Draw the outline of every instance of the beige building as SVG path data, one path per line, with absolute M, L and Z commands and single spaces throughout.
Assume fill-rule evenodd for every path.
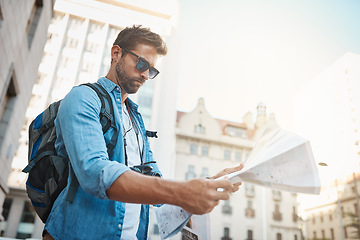
M 176 127 L 176 151 L 175 178 L 181 180 L 214 175 L 221 169 L 237 165 L 245 161 L 250 153 L 257 139 L 261 134 L 266 124 L 271 123 L 276 124 L 274 115 L 266 116 L 266 106 L 260 104 L 257 108 L 257 115 L 254 123 L 252 113 L 247 113 L 243 119 L 243 123 L 234 122 L 213 118 L 206 110 L 204 99 L 199 99 L 198 104 L 191 113 L 178 112 Z M 210 234 L 212 239 L 255 240 L 300 240 L 299 221 L 297 215 L 297 195 L 287 192 L 274 191 L 251 184 L 244 183 L 238 192 L 232 195 L 228 201 L 222 201 L 213 211 L 210 215 Z
M 147 81 L 137 94 L 130 97 L 139 104 L 139 110 L 143 115 L 146 127 L 150 130 L 157 130 L 160 138 L 151 143 L 157 160 L 164 172 L 169 172 L 173 160 L 164 156 L 173 156 L 175 140 L 174 136 L 175 130 L 174 124 L 176 117 L 176 93 L 177 69 L 178 64 L 176 56 L 178 49 L 175 34 L 177 22 L 178 8 L 177 0 L 138 1 L 118 0 L 57 0 L 54 6 L 54 14 L 47 32 L 47 40 L 44 50 L 44 54 L 40 53 L 35 60 L 29 59 L 25 61 L 33 64 L 42 62 L 33 69 L 33 80 L 25 81 L 22 87 L 29 87 L 26 103 L 18 110 L 27 115 L 24 122 L 24 117 L 16 119 L 18 130 L 23 126 L 20 139 L 18 134 L 11 136 L 15 142 L 12 148 L 6 147 L 6 151 L 2 151 L 3 155 L 9 158 L 8 165 L 2 169 L 10 169 L 10 162 L 16 149 L 15 143 L 21 142 L 12 163 L 11 172 L 8 181 L 10 186 L 4 207 L 6 218 L 1 227 L 3 236 L 11 237 L 22 236 L 27 237 L 40 238 L 43 227 L 43 223 L 35 214 L 25 192 L 25 184 L 27 176 L 20 171 L 27 165 L 27 151 L 28 127 L 31 121 L 51 103 L 64 97 L 73 86 L 86 82 L 94 82 L 108 72 L 110 64 L 110 49 L 117 35 L 123 28 L 135 24 L 147 27 L 161 35 L 165 40 L 168 46 L 169 54 L 161 59 L 157 67 L 161 73 L 156 79 Z M 32 83 L 35 83 L 29 105 L 26 111 L 27 104 L 30 98 Z M 44 27 L 43 32 L 44 36 L 42 50 L 46 40 L 46 31 Z M 1 176 L 6 184 L 8 174 Z M 19 75 L 20 79 L 25 79 L 23 75 Z M 10 0 L 5 2 L 11 6 Z M 18 12 L 11 15 L 18 16 Z M 48 4 L 45 0 L 44 7 Z M 20 16 L 25 18 L 26 14 Z
M 360 232 L 355 228 L 349 225 L 357 220 L 351 216 L 359 216 L 359 206 L 360 178 L 360 173 L 353 174 L 336 180 L 324 185 L 320 195 L 317 199 L 316 204 L 313 205 L 305 210 L 308 239 L 326 239 L 337 240 L 360 239 Z M 360 228 L 359 222 L 357 227 Z
M 12 160 L 18 146 L 18 141 L 24 121 L 26 109 L 28 105 L 31 95 L 31 91 L 37 77 L 37 70 L 43 53 L 43 49 L 46 41 L 46 32 L 53 14 L 53 7 L 54 1 L 32 0 L 2 0 L 0 3 L 0 87 L 1 91 L 0 100 L 0 213 L 4 213 L 0 217 L 1 235 L 5 234 L 4 231 L 4 226 L 8 216 L 6 209 L 3 209 L 3 205 L 7 206 L 12 199 L 5 200 L 6 195 L 10 193 L 11 189 L 7 182 L 10 173 Z M 8 226 L 9 231 L 19 236 L 23 233 L 16 227 Z M 24 204 L 18 207 L 23 208 Z

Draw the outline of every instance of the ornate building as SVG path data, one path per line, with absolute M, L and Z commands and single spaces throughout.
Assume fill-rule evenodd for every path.
M 205 106 L 204 99 L 199 99 L 197 106 L 191 113 L 178 112 L 176 126 L 176 149 L 175 178 L 181 180 L 214 175 L 220 170 L 224 168 L 237 165 L 245 162 L 256 141 L 268 123 L 276 124 L 274 115 L 266 116 L 266 107 L 262 104 L 257 107 L 257 117 L 254 123 L 251 112 L 245 115 L 242 123 L 233 122 L 214 118 L 208 113 Z M 269 240 L 300 240 L 299 222 L 297 215 L 297 199 L 296 194 L 271 190 L 244 182 L 239 191 L 231 196 L 228 201 L 222 201 L 213 211 L 210 215 L 210 230 L 212 239 L 252 240 L 256 239 Z

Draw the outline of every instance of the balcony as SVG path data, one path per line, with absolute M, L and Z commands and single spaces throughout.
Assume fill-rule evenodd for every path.
M 245 209 L 245 216 L 249 218 L 254 218 L 255 216 L 255 210 L 250 208 L 246 208 L 248 209 Z
M 293 222 L 295 222 L 295 224 L 298 220 L 298 215 L 294 213 L 292 215 Z
M 274 212 L 273 215 L 273 219 L 276 221 L 282 221 L 282 214 L 279 212 Z
M 223 204 L 222 209 L 223 214 L 227 214 L 231 215 L 232 213 L 232 207 L 228 205 L 224 205 Z

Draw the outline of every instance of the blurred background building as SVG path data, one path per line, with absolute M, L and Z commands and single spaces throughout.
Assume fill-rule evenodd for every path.
M 244 117 L 242 123 L 213 118 L 208 112 L 205 106 L 205 100 L 200 98 L 193 112 L 178 112 L 176 126 L 176 151 L 175 178 L 179 180 L 187 180 L 198 177 L 214 176 L 219 170 L 228 167 L 232 167 L 245 162 L 254 146 L 256 141 L 262 134 L 267 124 L 277 125 L 274 115 L 266 116 L 266 106 L 262 104 L 257 105 L 257 113 L 255 123 L 252 115 L 249 111 Z M 254 240 L 258 239 L 267 240 L 301 240 L 300 225 L 297 213 L 297 195 L 292 193 L 276 191 L 244 182 L 239 191 L 231 196 L 229 200 L 221 202 L 210 214 L 210 233 L 211 239 L 233 240 L 240 239 Z M 153 239 L 161 239 L 153 236 L 159 231 L 155 223 L 154 230 L 150 229 Z M 180 233 L 172 239 L 181 239 Z
M 177 60 L 178 43 L 175 37 L 178 11 L 178 4 L 176 0 L 141 1 L 113 0 L 57 0 L 54 6 L 54 13 L 47 31 L 47 28 L 51 17 L 52 7 L 47 1 L 26 1 L 25 6 L 18 1 L 7 1 L 2 5 L 3 18 L 13 24 L 9 26 L 2 22 L 1 29 L 2 39 L 6 39 L 10 47 L 12 43 L 7 34 L 15 37 L 19 31 L 14 31 L 13 27 L 18 28 L 17 22 L 21 20 L 14 18 L 18 15 L 18 8 L 24 10 L 21 29 L 24 33 L 14 49 L 23 49 L 23 53 L 13 56 L 13 51 L 4 51 L 10 55 L 1 56 L 2 61 L 14 59 L 14 63 L 9 62 L 6 76 L 2 76 L 2 82 L 7 81 L 8 91 L 6 96 L 12 97 L 23 92 L 21 88 L 28 88 L 27 96 L 16 108 L 12 105 L 6 108 L 16 109 L 12 116 L 17 116 L 11 121 L 14 126 L 11 132 L 19 132 L 22 127 L 19 147 L 13 159 L 19 139 L 19 134 L 11 136 L 12 141 L 5 141 L 8 146 L 2 146 L 2 158 L 7 159 L 1 169 L 7 169 L 7 173 L 1 174 L 1 185 L 4 193 L 2 199 L 7 195 L 4 206 L 5 218 L 1 225 L 2 236 L 10 237 L 27 238 L 31 237 L 40 238 L 43 226 L 42 222 L 35 214 L 25 192 L 25 184 L 27 176 L 21 171 L 27 163 L 27 151 L 28 127 L 32 120 L 51 103 L 64 97 L 71 89 L 75 85 L 87 82 L 95 82 L 100 77 L 105 76 L 109 68 L 111 59 L 110 52 L 112 45 L 118 34 L 123 28 L 136 24 L 148 27 L 162 36 L 168 45 L 169 54 L 162 59 L 157 67 L 161 73 L 156 79 L 148 81 L 132 99 L 139 104 L 139 110 L 142 114 L 146 125 L 149 130 L 157 130 L 160 138 L 151 143 L 160 168 L 170 177 L 172 165 L 175 155 L 175 137 L 176 102 Z M 30 48 L 26 38 L 26 24 L 32 8 L 40 6 L 46 8 L 48 20 L 38 21 L 42 23 L 38 30 L 42 35 L 42 40 L 33 40 L 34 45 L 31 49 L 37 50 L 35 56 L 27 56 Z M 12 77 L 13 69 L 23 71 L 16 74 L 16 78 Z M 11 173 L 8 180 L 12 158 Z M 21 83 L 14 82 L 21 78 Z M 9 188 L 5 187 L 7 179 Z M 26 113 L 26 117 L 18 117 Z M 1 63 L 1 67 L 7 66 Z M 31 101 L 27 107 L 31 95 Z M 19 85 L 20 89 L 14 87 Z M 9 126 L 3 128 L 8 130 Z
M 306 218 L 306 226 L 308 239 L 329 239 L 333 240 L 360 239 L 359 210 L 360 173 L 354 173 L 349 175 L 324 184 L 321 194 L 315 201 L 307 202 L 311 204 L 303 211 Z
M 327 239 L 350 239 L 351 233 L 357 227 L 346 227 L 349 220 L 344 214 L 346 212 L 358 215 L 358 193 L 360 189 L 356 187 L 352 174 L 359 174 L 360 152 L 360 55 L 352 53 L 347 53 L 321 73 L 301 89 L 294 99 L 294 116 L 297 132 L 301 132 L 303 136 L 309 139 L 312 145 L 315 159 L 319 162 L 327 165 L 319 168 L 319 172 L 323 187 L 320 196 L 299 196 L 301 216 L 306 220 L 309 239 L 325 237 Z M 359 235 L 354 239 L 360 239 Z M 358 221 L 357 226 L 360 226 Z
M 1 231 L 3 233 L 5 224 L 3 224 L 4 217 L 8 219 L 8 211 L 3 209 L 3 205 L 7 206 L 9 201 L 4 199 L 11 191 L 11 187 L 7 183 L 11 168 L 11 163 L 18 145 L 19 136 L 24 122 L 25 114 L 31 95 L 31 91 L 36 79 L 38 67 L 42 56 L 44 46 L 46 42 L 46 35 L 48 26 L 53 15 L 53 7 L 54 1 L 32 0 L 25 1 L 17 0 L 2 0 L 0 3 L 0 87 L 1 91 L 0 100 L 0 212 L 4 213 L 0 215 Z M 16 232 L 17 226 L 8 226 L 10 232 Z M 18 210 L 14 208 L 14 213 Z

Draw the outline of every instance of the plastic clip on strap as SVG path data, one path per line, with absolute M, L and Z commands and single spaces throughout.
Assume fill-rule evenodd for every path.
M 158 138 L 157 133 L 157 131 L 150 131 L 146 130 L 146 135 L 149 137 L 154 138 L 152 137 Z

